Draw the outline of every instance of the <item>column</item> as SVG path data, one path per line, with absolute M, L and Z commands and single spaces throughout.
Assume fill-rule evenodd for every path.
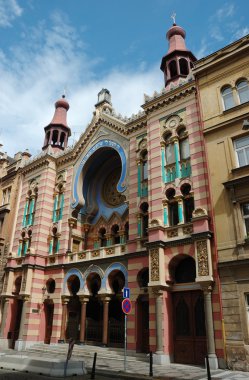
M 156 353 L 158 354 L 162 354 L 163 352 L 163 348 L 162 329 L 162 294 L 160 291 L 156 293 Z
M 7 318 L 9 306 L 9 298 L 2 298 L 3 307 L 1 304 L 2 308 L 2 317 L 0 331 L 0 338 L 4 338 L 4 331 Z
M 213 322 L 212 303 L 211 296 L 212 288 L 213 287 L 209 286 L 205 288 L 204 289 L 204 295 L 205 317 L 206 327 L 207 341 L 207 345 L 208 355 L 210 367 L 212 369 L 217 369 L 218 367 L 218 362 L 215 350 L 214 329 Z
M 105 346 L 107 346 L 108 340 L 108 331 L 109 313 L 109 303 L 111 299 L 110 297 L 107 297 L 103 298 L 103 327 L 102 344 Z
M 74 218 L 70 218 L 68 219 L 69 227 L 69 233 L 68 244 L 67 253 L 71 253 L 72 251 L 72 230 L 74 225 L 76 221 L 76 219 Z
M 165 227 L 166 225 L 166 228 L 169 224 L 168 219 L 168 202 L 165 200 L 162 201 L 163 205 L 163 221 Z
M 83 225 L 84 233 L 84 240 L 83 249 L 86 250 L 87 248 L 87 243 L 88 237 L 89 227 L 90 229 L 89 224 L 85 224 Z
M 67 319 L 67 305 L 69 301 L 69 298 L 64 298 L 63 296 L 62 301 L 62 316 L 61 327 L 61 331 L 60 336 L 59 343 L 63 343 L 65 340 L 66 323 Z
M 87 304 L 89 300 L 89 298 L 84 297 L 80 297 L 81 307 L 81 313 L 80 330 L 80 343 L 83 344 L 85 343 L 85 339 L 86 325 L 86 310 Z
M 137 178 L 138 184 L 137 182 L 138 190 L 138 196 L 141 197 L 141 162 L 139 159 L 137 162 Z
M 185 223 L 184 222 L 183 207 L 183 201 L 181 197 L 175 197 L 176 201 L 177 199 L 178 205 L 178 210 L 179 224 Z
M 142 227 L 141 218 L 141 214 L 137 214 L 137 231 L 138 237 L 142 237 Z
M 162 175 L 163 183 L 169 182 L 168 181 L 166 176 L 166 172 L 165 165 L 166 167 L 165 151 L 165 143 L 163 142 L 159 143 L 161 144 L 161 159 L 162 171 Z
M 179 143 L 177 138 L 174 138 L 173 142 L 174 144 L 175 163 L 176 167 L 176 178 L 180 178 L 181 176 L 180 170 L 179 153 Z

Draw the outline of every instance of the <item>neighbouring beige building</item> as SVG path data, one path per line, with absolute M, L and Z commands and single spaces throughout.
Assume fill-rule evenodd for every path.
M 202 115 L 204 136 L 206 144 L 211 193 L 213 206 L 216 239 L 218 254 L 218 265 L 222 294 L 223 316 L 226 341 L 226 354 L 229 368 L 243 370 L 249 370 L 249 34 L 239 40 L 208 56 L 196 62 L 194 71 L 196 78 Z

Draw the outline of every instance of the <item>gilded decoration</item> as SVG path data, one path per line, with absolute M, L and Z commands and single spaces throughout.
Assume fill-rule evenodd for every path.
M 151 263 L 151 281 L 159 281 L 159 250 L 157 249 L 153 249 L 150 251 Z
M 78 259 L 80 259 L 81 260 L 86 258 L 86 253 L 84 252 L 80 253 L 78 253 Z
M 114 249 L 112 248 L 108 248 L 110 249 L 106 249 L 106 255 L 110 255 L 114 254 Z
M 111 173 L 106 179 L 103 185 L 103 198 L 106 203 L 111 206 L 118 206 L 122 204 L 125 201 L 126 197 L 119 192 L 118 193 L 117 186 L 120 176 L 120 169 L 117 169 Z
M 100 256 L 100 252 L 98 251 L 93 251 L 91 255 L 92 257 L 96 257 Z
M 198 276 L 208 276 L 209 274 L 208 255 L 207 241 L 205 240 L 201 240 L 203 241 L 197 241 L 196 246 L 197 244 L 197 253 L 198 271 Z
M 50 257 L 49 259 L 49 263 L 52 264 L 56 263 L 55 262 L 55 257 Z

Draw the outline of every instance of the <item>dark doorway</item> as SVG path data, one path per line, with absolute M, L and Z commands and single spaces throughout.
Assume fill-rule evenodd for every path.
M 69 304 L 68 302 L 68 317 L 66 333 L 66 339 L 68 340 L 71 338 L 77 341 L 79 340 L 80 326 L 81 305 L 81 304 L 77 295 L 75 295 L 70 298 Z
M 45 334 L 44 343 L 46 344 L 50 344 L 52 334 L 53 320 L 54 309 L 54 305 L 55 304 L 46 302 L 44 303 L 45 321 Z
M 16 299 L 14 302 L 14 307 L 13 309 L 15 310 L 14 315 L 16 316 L 14 324 L 14 329 L 12 333 L 12 337 L 11 341 L 10 348 L 14 349 L 15 345 L 15 342 L 18 340 L 22 314 L 23 304 L 23 300 L 19 299 Z
M 118 296 L 114 295 L 109 305 L 109 324 L 108 328 L 109 334 L 109 345 L 113 347 L 123 347 L 124 343 L 124 314 L 122 311 L 121 300 Z
M 137 341 L 136 348 L 137 352 L 149 353 L 149 305 L 148 298 L 147 296 L 143 296 L 138 298 L 137 303 Z
M 207 353 L 206 338 L 205 323 L 204 302 L 203 293 L 199 290 L 195 291 L 185 291 L 173 293 L 173 309 L 174 331 L 174 358 L 175 362 L 186 364 L 205 364 L 205 357 Z

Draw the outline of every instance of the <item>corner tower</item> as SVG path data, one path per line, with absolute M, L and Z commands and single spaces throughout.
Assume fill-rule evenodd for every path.
M 53 118 L 51 122 L 44 128 L 45 132 L 45 137 L 44 144 L 42 149 L 45 150 L 50 146 L 56 150 L 63 150 L 67 147 L 68 143 L 68 139 L 71 135 L 71 130 L 67 124 L 67 112 L 69 108 L 69 104 L 65 98 L 64 94 L 61 99 L 58 100 L 55 104 L 55 110 Z
M 169 46 L 167 54 L 163 56 L 160 68 L 164 73 L 165 85 L 168 89 L 171 83 L 178 84 L 181 78 L 186 78 L 193 67 L 193 62 L 196 61 L 196 57 L 192 53 L 191 51 L 186 48 L 185 39 L 186 34 L 185 30 L 174 22 L 172 27 L 167 31 L 166 38 L 169 42 Z

